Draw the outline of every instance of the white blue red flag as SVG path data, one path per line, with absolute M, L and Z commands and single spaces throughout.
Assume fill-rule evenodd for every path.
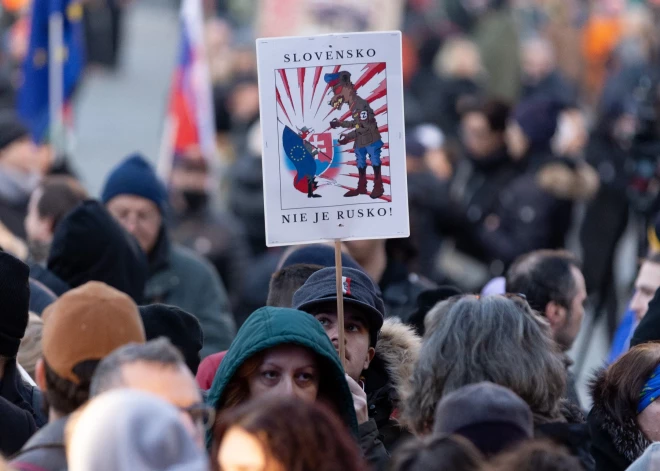
M 159 167 L 162 175 L 169 173 L 173 159 L 199 158 L 200 154 L 208 162 L 212 162 L 216 155 L 215 130 L 211 85 L 204 41 L 204 33 L 202 0 L 182 0 L 180 16 L 181 33 L 178 63 L 174 72 L 164 136 L 164 148 Z

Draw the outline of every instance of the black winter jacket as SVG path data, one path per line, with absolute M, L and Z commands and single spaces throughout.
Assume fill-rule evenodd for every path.
M 47 422 L 43 409 L 43 399 L 40 391 L 23 380 L 17 366 L 14 358 L 7 362 L 3 376 L 0 382 L 0 417 L 2 417 L 2 424 L 0 436 L 0 451 L 5 455 L 10 455 L 18 451 L 29 438 L 41 427 Z

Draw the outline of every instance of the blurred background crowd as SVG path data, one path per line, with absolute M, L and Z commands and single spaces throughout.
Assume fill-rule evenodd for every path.
M 501 275 L 519 255 L 541 248 L 568 248 L 580 257 L 590 302 L 584 336 L 577 342 L 577 368 L 603 361 L 631 298 L 639 259 L 660 248 L 660 29 L 660 0 L 374 0 L 362 3 L 339 0 L 205 0 L 205 41 L 212 84 L 218 158 L 211 161 L 194 148 L 167 168 L 170 238 L 207 258 L 216 268 L 227 291 L 237 326 L 267 299 L 268 284 L 285 249 L 265 247 L 258 87 L 254 38 L 265 36 L 399 29 L 403 32 L 403 73 L 406 132 L 406 156 L 411 224 L 411 238 L 348 243 L 345 248 L 380 286 L 387 307 L 404 317 L 417 309 L 417 294 L 434 285 L 453 285 L 464 291 L 478 291 Z M 161 157 L 161 138 L 168 93 L 177 53 L 179 2 L 167 0 L 85 0 L 82 20 L 85 28 L 86 66 L 67 114 L 71 127 L 66 146 L 57 149 L 46 140 L 35 148 L 30 171 L 41 174 L 65 173 L 79 179 L 90 195 L 98 196 L 109 169 L 135 149 L 156 165 Z M 0 68 L 0 109 L 14 109 L 30 35 L 30 0 L 2 0 Z M 26 237 L 23 220 L 28 210 L 12 219 L 12 195 L 0 187 L 0 241 Z M 38 254 L 37 241 L 29 239 L 25 250 Z M 0 127 L 0 143 L 11 140 Z

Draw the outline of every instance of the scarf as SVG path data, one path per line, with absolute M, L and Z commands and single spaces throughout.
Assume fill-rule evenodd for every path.
M 0 199 L 13 204 L 21 204 L 26 202 L 39 183 L 41 177 L 38 172 L 25 173 L 0 165 Z
M 637 414 L 641 414 L 644 410 L 660 396 L 660 365 L 658 365 L 650 376 L 648 380 L 645 384 L 640 393 L 640 400 L 637 409 Z

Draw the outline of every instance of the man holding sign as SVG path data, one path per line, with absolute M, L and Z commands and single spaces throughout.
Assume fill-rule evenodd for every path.
M 375 357 L 378 338 L 384 321 L 384 305 L 377 287 L 366 274 L 359 270 L 345 267 L 342 272 L 343 278 L 344 314 L 344 341 L 346 350 L 344 367 L 348 383 L 352 393 L 359 426 L 360 442 L 367 459 L 374 465 L 387 459 L 387 452 L 378 438 L 380 434 L 375 418 L 369 416 L 377 411 L 374 405 L 369 406 L 365 384 L 365 374 Z M 336 349 L 339 350 L 339 336 L 337 305 L 337 295 L 335 281 L 336 273 L 335 268 L 325 268 L 314 273 L 293 296 L 293 307 L 313 315 L 322 325 Z M 389 420 L 389 414 L 384 418 Z

